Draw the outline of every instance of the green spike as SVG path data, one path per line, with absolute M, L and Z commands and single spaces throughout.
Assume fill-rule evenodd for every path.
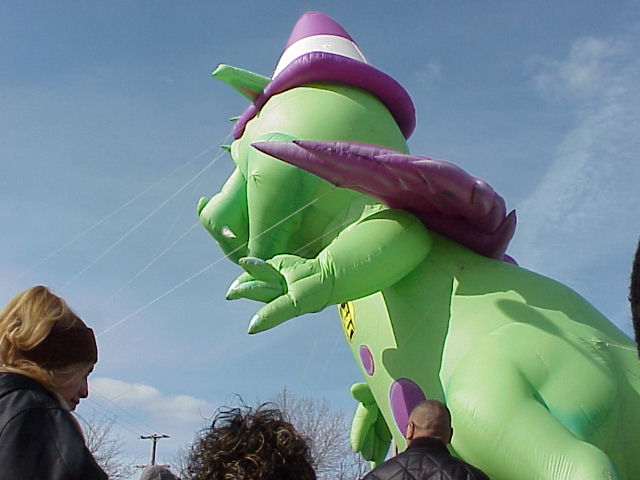
M 231 145 L 220 145 L 220 148 L 228 152 L 231 152 Z
M 229 118 L 229 121 L 234 122 L 239 121 L 237 120 L 241 117 L 237 116 L 236 116 Z
M 265 87 L 271 80 L 270 78 L 245 70 L 220 63 L 212 73 L 212 76 L 230 85 L 244 96 L 253 101 L 260 95 Z

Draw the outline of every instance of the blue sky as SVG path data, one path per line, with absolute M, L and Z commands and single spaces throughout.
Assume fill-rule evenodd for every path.
M 245 99 L 208 75 L 219 62 L 270 75 L 296 19 L 307 10 L 318 10 L 333 17 L 349 31 L 372 64 L 396 78 L 410 92 L 417 109 L 417 128 L 409 144 L 414 153 L 452 161 L 491 184 L 518 213 L 519 225 L 509 252 L 523 266 L 557 279 L 576 289 L 626 332 L 631 333 L 626 295 L 632 254 L 639 235 L 640 125 L 640 11 L 636 1 L 409 1 L 405 2 L 269 1 L 7 1 L 0 3 L 0 155 L 1 175 L 0 300 L 5 304 L 17 291 L 42 283 L 64 296 L 98 333 L 101 358 L 92 379 L 92 394 L 79 409 L 81 414 L 114 416 L 132 463 L 146 463 L 151 445 L 136 438 L 141 434 L 166 433 L 173 437 L 159 443 L 159 461 L 170 461 L 174 449 L 184 444 L 217 406 L 233 402 L 237 393 L 250 402 L 271 397 L 285 385 L 292 393 L 326 398 L 347 412 L 353 408 L 347 388 L 360 377 L 343 339 L 335 309 L 299 318 L 269 332 L 249 337 L 245 327 L 258 306 L 248 301 L 226 302 L 223 294 L 240 270 L 225 260 L 213 240 L 196 222 L 197 199 L 215 194 L 231 171 L 231 160 L 217 145 L 230 142 L 230 118 L 245 109 Z

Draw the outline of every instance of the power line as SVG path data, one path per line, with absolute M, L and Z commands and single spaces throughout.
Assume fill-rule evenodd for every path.
M 138 430 L 133 424 L 129 424 L 137 429 L 133 429 L 120 421 L 117 416 L 110 411 L 99 404 L 88 398 L 83 403 L 83 407 L 90 408 L 93 412 L 97 412 L 102 415 L 103 415 L 105 411 L 109 414 L 110 418 L 113 419 L 113 423 L 117 424 L 121 428 L 125 430 L 134 435 L 137 435 Z M 88 423 L 87 419 L 84 419 L 82 415 L 75 411 L 75 415 L 84 420 Z
M 135 422 L 135 424 L 130 421 L 126 421 L 139 431 L 140 430 L 144 430 L 157 431 L 158 429 L 146 423 L 128 410 L 119 405 L 112 400 L 101 393 L 94 388 L 92 388 L 92 394 L 96 395 L 111 405 L 116 409 L 122 412 L 130 417 Z M 99 405 L 104 409 L 108 411 L 111 409 L 103 405 Z

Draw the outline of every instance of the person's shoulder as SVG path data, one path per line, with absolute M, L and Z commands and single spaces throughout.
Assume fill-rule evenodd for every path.
M 450 478 L 458 480 L 489 480 L 485 473 L 476 467 L 453 455 L 445 448 L 417 448 L 415 449 L 409 449 L 398 456 L 406 455 L 408 457 L 400 461 L 408 467 L 415 467 L 419 468 L 446 472 Z
M 396 472 L 405 470 L 406 465 L 411 456 L 405 451 L 385 461 L 374 468 L 364 476 L 362 480 L 377 480 L 390 478 Z
M 470 468 L 469 480 L 490 480 L 488 476 L 481 470 L 471 465 L 467 464 Z
M 32 390 L 45 392 L 49 391 L 44 386 L 34 379 L 22 374 L 10 372 L 0 372 L 0 396 L 18 390 Z
M 484 472 L 478 468 L 456 457 L 451 456 L 451 464 L 456 471 L 456 476 L 454 477 L 466 480 L 490 480 L 488 476 Z
M 388 477 L 387 476 L 385 470 L 389 468 L 387 464 L 389 460 L 371 469 L 368 473 L 363 476 L 361 480 L 380 480 Z M 384 465 L 387 468 L 383 468 Z
M 6 419 L 6 415 L 16 415 L 22 412 L 37 409 L 62 409 L 60 403 L 51 392 L 34 380 L 26 376 L 12 373 L 2 372 L 0 375 L 0 408 Z
M 440 471 L 445 472 L 451 478 L 463 480 L 489 480 L 489 477 L 476 467 L 450 454 L 447 450 L 423 448 L 408 449 L 379 465 L 364 476 L 362 480 L 382 480 L 404 478 L 418 478 L 421 471 L 433 472 Z

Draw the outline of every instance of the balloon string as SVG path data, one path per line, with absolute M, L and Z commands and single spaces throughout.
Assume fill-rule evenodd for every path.
M 125 322 L 159 301 L 178 289 L 206 272 L 229 256 L 246 247 L 248 243 L 246 242 L 234 249 L 227 254 L 218 258 L 214 262 L 180 282 L 157 297 L 140 307 L 136 310 L 115 323 L 108 327 L 97 335 L 99 337 Z M 255 237 L 256 239 L 261 237 L 310 206 L 325 196 L 333 191 L 336 187 L 334 186 L 321 195 L 313 199 L 306 204 L 302 206 L 268 228 Z
M 162 241 L 158 245 L 158 249 L 155 256 L 152 257 L 145 266 L 137 272 L 128 280 L 124 284 L 118 288 L 98 306 L 98 309 L 102 309 L 105 305 L 145 272 L 154 264 L 190 233 L 199 223 L 197 221 L 185 232 L 184 232 L 167 247 L 162 250 L 162 245 L 170 238 L 171 234 L 178 224 L 181 218 L 183 218 L 183 214 L 188 205 L 191 205 L 191 198 L 189 203 L 185 202 L 175 218 L 171 227 L 167 229 L 167 231 Z M 195 186 L 195 190 L 199 191 L 198 185 L 199 187 L 206 176 L 201 176 L 199 181 Z
M 304 381 L 307 377 L 307 372 L 309 369 L 312 357 L 314 356 L 316 350 L 321 336 L 319 331 L 314 335 L 314 341 L 306 356 L 305 363 L 298 381 L 298 384 L 303 385 Z M 318 325 L 318 330 L 322 329 L 323 327 L 322 325 Z
M 307 377 L 307 371 L 309 370 L 311 359 L 314 354 L 318 344 L 321 335 L 315 335 L 315 339 L 313 344 L 307 355 L 304 368 L 302 370 L 301 379 L 298 383 L 302 384 L 304 379 Z M 353 219 L 346 218 L 344 221 L 325 232 L 324 232 L 322 236 L 332 233 L 339 229 L 342 229 L 344 226 L 353 222 Z M 318 237 L 299 248 L 293 253 L 297 254 L 303 251 L 312 244 L 316 242 L 320 237 Z M 335 351 L 335 345 L 334 348 Z
M 162 202 L 139 222 L 130 229 L 122 236 L 102 252 L 92 261 L 77 273 L 59 289 L 63 290 L 99 261 L 103 258 L 130 235 L 134 232 L 179 194 L 217 162 L 224 152 L 221 152 L 208 164 L 193 177 L 166 199 Z
M 603 342 L 605 346 L 614 347 L 627 350 L 635 351 L 638 349 L 631 347 L 622 345 L 614 344 L 607 342 Z
M 322 368 L 317 376 L 316 381 L 314 387 L 312 391 L 314 392 L 318 391 L 319 386 L 321 381 L 322 380 L 330 362 L 332 359 L 337 349 L 338 344 L 340 343 L 340 339 L 343 335 L 341 333 L 336 336 L 333 345 L 329 355 L 326 356 L 326 359 Z
M 104 334 L 115 328 L 144 310 L 170 294 L 181 287 L 204 273 L 217 264 L 220 259 L 202 269 L 176 285 L 154 299 L 110 326 L 97 335 L 99 337 Z
M 2 285 L 8 285 L 18 280 L 55 256 L 79 240 L 87 234 L 111 218 L 143 196 L 170 177 L 174 175 L 185 168 L 217 146 L 216 143 L 194 156 L 186 162 L 180 165 L 168 174 L 139 193 L 104 217 L 93 224 L 59 247 L 55 249 L 40 260 L 10 279 L 4 281 Z M 226 135 L 222 140 L 223 143 L 230 135 Z
M 202 191 L 201 186 L 206 178 L 203 174 L 200 178 L 197 183 L 193 185 L 196 198 L 189 198 L 188 201 L 183 202 L 183 204 L 181 208 L 178 212 L 170 228 L 166 228 L 166 233 L 163 239 L 159 242 L 157 246 L 158 250 L 160 250 L 164 244 L 168 241 L 172 233 L 176 228 L 179 224 L 180 220 L 185 217 L 185 211 L 188 209 L 195 212 L 194 206 L 195 202 L 200 196 L 198 192 Z
M 182 234 L 168 246 L 153 258 L 143 267 L 137 272 L 133 276 L 114 292 L 97 307 L 99 309 L 105 306 L 107 303 L 138 278 L 145 272 L 156 262 L 173 248 L 177 244 L 190 233 L 200 224 L 197 220 L 187 231 Z
M 167 247 L 160 251 L 143 267 L 121 286 L 117 289 L 106 299 L 98 306 L 98 310 L 103 307 L 120 292 L 134 281 L 154 264 L 190 233 L 199 224 L 196 220 L 186 232 L 184 232 Z M 166 242 L 177 225 L 186 207 L 186 202 L 180 211 L 176 216 L 172 226 L 168 229 L 166 234 L 162 241 L 158 245 L 159 249 Z M 203 175 L 197 185 L 200 185 L 204 177 Z

